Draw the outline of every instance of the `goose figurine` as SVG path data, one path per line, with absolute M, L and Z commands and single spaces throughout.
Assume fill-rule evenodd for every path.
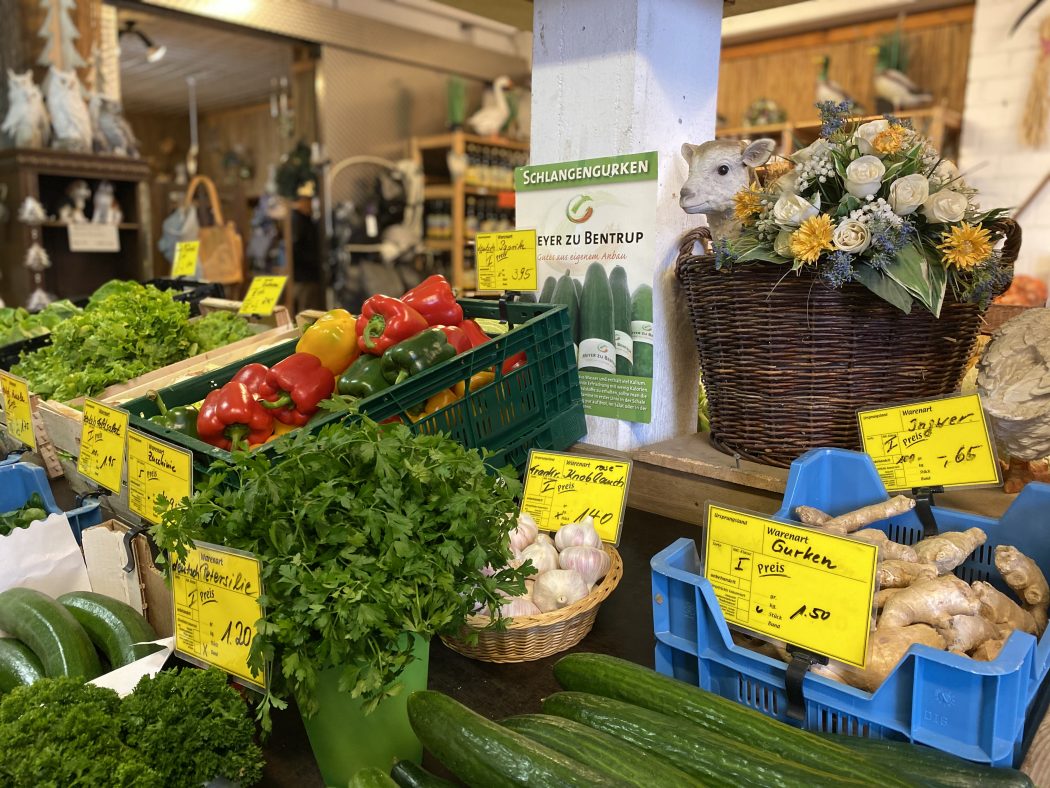
M 511 80 L 505 76 L 500 76 L 493 82 L 492 93 L 493 100 L 491 105 L 484 105 L 467 120 L 468 125 L 479 135 L 484 136 L 496 136 L 507 122 L 510 116 L 510 108 L 505 93 L 512 85 Z
M 847 102 L 855 109 L 860 109 L 860 105 L 837 83 L 829 79 L 828 75 L 830 62 L 830 57 L 825 56 L 820 59 L 821 68 L 816 81 L 816 99 L 817 103 L 828 101 L 838 104 L 842 102 Z
M 934 97 L 930 94 L 922 92 L 918 85 L 902 72 L 892 68 L 886 68 L 876 73 L 874 80 L 874 87 L 877 98 L 891 106 L 894 112 L 898 112 L 902 109 L 910 109 L 931 103 Z

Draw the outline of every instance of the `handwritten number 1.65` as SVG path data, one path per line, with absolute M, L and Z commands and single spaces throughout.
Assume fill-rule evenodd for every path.
M 827 620 L 830 616 L 830 612 L 817 607 L 809 609 L 807 605 L 803 605 L 791 615 L 790 620 L 800 616 L 807 616 L 810 618 L 823 621 Z
M 236 646 L 249 646 L 252 638 L 252 630 L 250 626 L 238 621 L 238 622 L 229 622 L 221 638 L 221 642 L 231 643 Z
M 982 448 L 982 444 L 968 446 L 961 446 L 953 457 L 941 454 L 938 458 L 943 460 L 943 467 L 948 467 L 953 460 L 957 464 L 975 460 L 977 456 L 976 450 Z

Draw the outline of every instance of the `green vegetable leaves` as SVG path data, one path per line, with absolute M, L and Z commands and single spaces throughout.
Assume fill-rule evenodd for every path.
M 247 321 L 233 312 L 221 311 L 215 311 L 203 316 L 188 324 L 188 333 L 198 353 L 207 352 L 245 338 L 253 333 L 251 328 Z

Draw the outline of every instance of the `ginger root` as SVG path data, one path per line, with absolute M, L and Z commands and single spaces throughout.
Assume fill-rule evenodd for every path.
M 946 575 L 933 579 L 921 580 L 892 596 L 886 603 L 879 621 L 879 628 L 899 628 L 918 623 L 932 625 L 942 625 L 953 615 L 975 615 L 979 613 L 980 604 L 976 596 L 967 584 L 952 575 Z
M 877 689 L 895 668 L 913 644 L 924 644 L 936 649 L 942 649 L 946 646 L 943 637 L 932 627 L 920 623 L 901 627 L 881 627 L 873 633 L 871 654 L 864 669 L 859 669 L 852 666 L 843 666 L 842 674 L 850 685 L 872 692 Z
M 891 559 L 878 562 L 876 576 L 881 589 L 902 588 L 911 585 L 918 580 L 935 578 L 939 575 L 936 567 L 931 564 L 917 563 Z
M 971 657 L 976 660 L 985 661 L 991 661 L 997 658 L 1003 647 L 1007 638 L 1005 636 L 999 638 L 987 640 L 982 643 L 972 652 Z
M 973 650 L 986 641 L 998 638 L 999 632 L 996 626 L 980 615 L 953 615 L 944 624 L 936 627 L 938 632 L 944 639 L 948 650 L 959 653 L 967 653 Z
M 1050 588 L 1044 575 L 1036 563 L 1012 546 L 1000 545 L 995 548 L 995 564 L 1007 584 L 1027 606 L 1046 606 L 1050 601 Z
M 1000 628 L 1000 632 L 1018 629 L 1031 634 L 1037 634 L 1036 620 L 1033 615 L 986 581 L 976 581 L 971 585 L 980 603 L 980 615 Z
M 878 553 L 878 561 L 895 560 L 914 562 L 918 560 L 914 548 L 890 540 L 886 534 L 878 529 L 865 528 L 851 533 L 850 537 L 875 545 L 879 548 Z
M 935 565 L 939 574 L 943 575 L 951 571 L 964 562 L 975 549 L 987 541 L 987 535 L 982 529 L 974 527 L 962 532 L 946 532 L 921 540 L 913 546 L 919 561 Z
M 795 514 L 801 523 L 808 525 L 821 526 L 828 521 L 832 519 L 831 515 L 813 507 L 801 505 L 795 508 Z
M 851 533 L 860 529 L 867 525 L 902 514 L 914 508 L 915 500 L 899 495 L 885 501 L 867 506 L 833 518 L 823 523 L 821 527 L 829 531 L 839 533 Z
M 876 610 L 880 610 L 884 608 L 888 600 L 904 589 L 899 587 L 895 587 L 893 588 L 882 588 L 873 595 L 873 608 Z
M 1037 637 L 1041 637 L 1048 625 L 1048 613 L 1046 605 L 1033 605 L 1029 606 L 1025 606 L 1026 611 L 1030 613 L 1033 617 L 1036 625 L 1036 633 Z

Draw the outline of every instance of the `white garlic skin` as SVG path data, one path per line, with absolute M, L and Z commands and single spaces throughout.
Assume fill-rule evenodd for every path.
M 597 581 L 608 573 L 611 565 L 611 560 L 606 550 L 579 545 L 565 548 L 559 555 L 559 564 L 562 569 L 569 569 L 577 571 L 585 579 L 589 586 L 593 586 Z
M 570 546 L 586 546 L 600 549 L 602 542 L 594 526 L 593 517 L 589 516 L 577 523 L 571 523 L 563 526 L 555 533 L 555 545 L 560 552 Z
M 509 533 L 510 545 L 512 552 L 516 555 L 520 554 L 523 550 L 534 542 L 538 534 L 538 527 L 533 518 L 528 514 L 523 512 L 518 517 L 516 526 Z
M 500 609 L 502 616 L 510 618 L 535 615 L 541 612 L 537 606 L 526 596 L 515 598 L 503 604 Z
M 586 597 L 589 592 L 589 587 L 585 579 L 575 570 L 554 569 L 543 573 L 537 578 L 533 589 L 532 602 L 543 612 L 548 612 L 566 607 Z
M 534 543 L 523 550 L 520 555 L 522 562 L 531 561 L 537 572 L 539 574 L 558 568 L 559 564 L 559 557 L 558 552 L 554 546 L 540 543 Z

